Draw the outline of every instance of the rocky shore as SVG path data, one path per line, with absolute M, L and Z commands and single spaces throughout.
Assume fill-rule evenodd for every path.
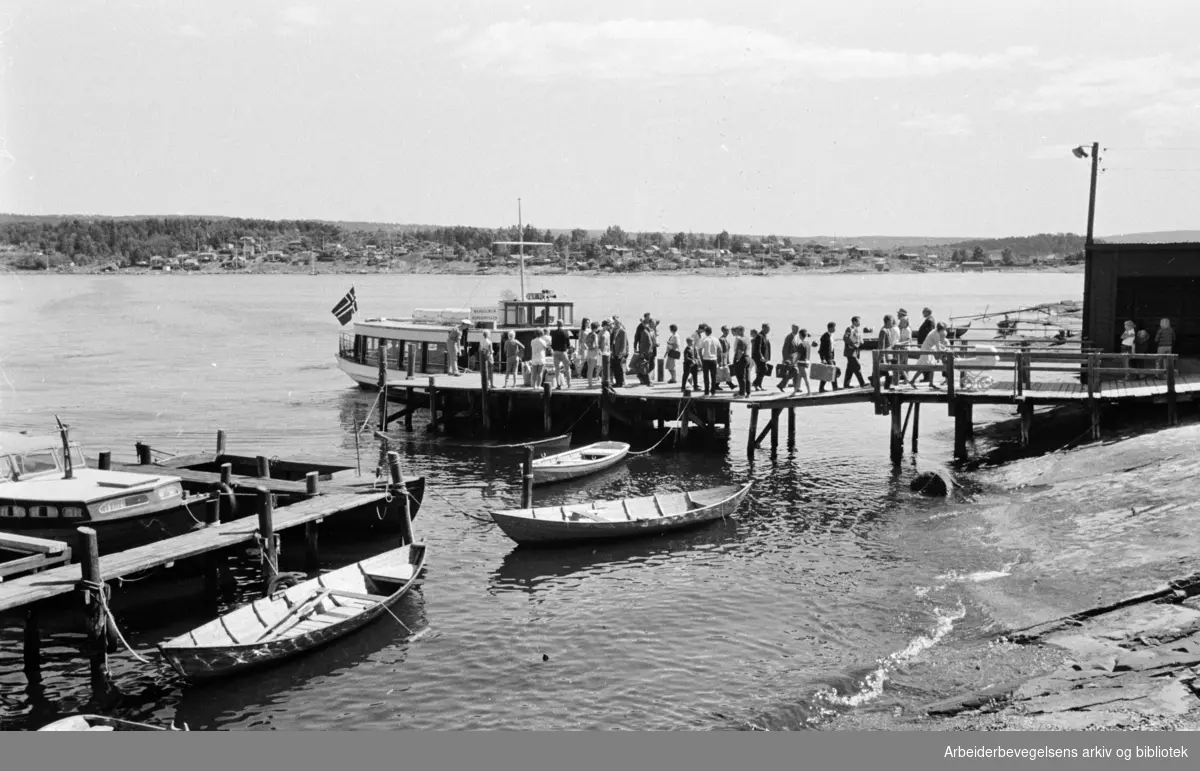
M 968 585 L 973 601 L 990 619 L 988 636 L 937 646 L 890 677 L 876 708 L 842 716 L 827 729 L 948 730 L 1200 730 L 1200 498 L 1196 481 L 1200 472 L 1200 425 L 1193 424 L 1112 438 L 1076 449 L 1049 453 L 974 471 L 971 483 L 979 486 L 972 500 L 934 516 L 965 517 L 981 547 L 990 548 L 1006 568 Z M 888 691 L 923 705 L 916 709 L 888 704 Z

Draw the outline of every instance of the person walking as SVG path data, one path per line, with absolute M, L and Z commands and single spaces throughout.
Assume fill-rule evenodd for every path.
M 681 359 L 682 355 L 680 340 L 678 333 L 677 325 L 671 324 L 669 327 L 669 335 L 666 342 L 666 369 L 669 375 L 669 384 L 673 384 L 677 382 L 676 378 L 677 362 Z
M 606 318 L 601 323 L 599 339 L 600 367 L 601 381 L 604 382 L 611 379 L 612 335 L 612 324 L 611 320 Z
M 803 381 L 806 395 L 811 397 L 812 393 L 808 372 L 812 345 L 806 329 L 800 328 L 795 341 L 795 359 L 793 379 L 793 395 L 798 395 L 800 391 L 800 385 Z
M 833 368 L 832 390 L 837 391 L 839 389 L 833 339 L 836 331 L 836 322 L 827 322 L 827 331 L 821 336 L 818 353 L 821 363 Z M 826 381 L 821 379 L 818 392 L 822 394 L 825 390 Z
M 513 388 L 521 385 L 519 380 L 521 355 L 524 351 L 524 345 L 518 340 L 513 332 L 505 331 L 502 338 L 502 350 L 506 365 L 503 387 L 509 387 L 509 380 L 511 376 Z
M 650 373 L 654 364 L 653 325 L 649 312 L 646 312 L 636 328 L 634 336 L 634 352 L 641 360 L 641 365 L 635 368 L 640 385 L 647 386 L 651 385 Z
M 928 307 L 924 307 L 922 313 L 924 319 L 915 336 L 916 345 L 925 351 L 925 343 L 929 335 L 936 330 L 938 322 L 934 319 L 932 310 Z M 932 385 L 933 381 L 933 372 L 927 372 L 922 375 L 923 380 Z
M 694 336 L 689 336 L 682 354 L 683 368 L 682 384 L 681 391 L 686 395 L 690 394 L 688 387 L 688 378 L 692 377 L 692 391 L 699 390 L 698 376 L 699 362 L 699 351 Z
M 885 314 L 882 321 L 882 326 L 878 338 L 878 348 L 880 352 L 879 361 L 881 365 L 891 365 L 896 363 L 896 357 L 894 351 L 898 338 L 898 332 L 892 314 Z M 877 372 L 874 376 L 883 378 L 882 387 L 891 389 L 894 378 L 893 372 Z
M 847 365 L 842 388 L 850 388 L 851 378 L 857 377 L 859 388 L 866 386 L 862 373 L 859 357 L 862 344 L 862 334 L 860 325 L 861 321 L 859 316 L 852 316 L 851 324 L 846 330 L 843 336 L 844 349 L 843 354 L 847 361 Z
M 749 367 L 750 363 L 750 354 L 749 345 L 745 335 L 745 328 L 740 325 L 733 327 L 733 375 L 737 381 L 739 396 L 749 396 L 750 392 Z
M 628 357 L 628 336 L 618 316 L 613 316 L 613 328 L 611 340 L 612 349 L 611 368 L 611 377 L 614 387 L 624 387 L 626 366 Z
M 711 327 L 705 326 L 706 334 L 699 344 L 704 386 L 704 395 L 715 395 L 718 385 L 717 380 L 717 367 L 720 350 L 720 345 L 717 339 L 713 336 Z
M 896 362 L 902 366 L 908 364 L 911 360 L 907 353 L 913 346 L 913 336 L 907 312 L 903 307 L 897 311 L 896 322 L 896 341 L 894 348 L 901 352 L 896 355 Z M 911 383 L 908 371 L 903 370 L 897 373 L 896 382 L 900 384 Z
M 792 324 L 791 331 L 785 338 L 781 351 L 783 366 L 784 366 L 782 378 L 778 386 L 779 391 L 785 391 L 788 384 L 795 376 L 795 367 L 797 359 L 796 354 L 796 349 L 797 339 L 800 329 L 798 325 Z
M 947 341 L 948 330 L 945 322 L 936 322 L 934 330 L 927 335 L 921 346 L 923 354 L 919 360 L 922 365 L 933 365 L 939 363 L 941 358 L 940 354 L 949 348 Z M 934 371 L 930 370 L 927 374 L 930 387 L 946 387 L 946 377 L 940 385 L 934 385 L 933 380 Z
M 571 385 L 571 365 L 569 357 L 569 351 L 571 342 L 570 335 L 564 327 L 563 321 L 559 318 L 551 335 L 551 348 L 556 381 L 556 387 L 560 387 L 559 380 L 564 378 L 568 389 Z
M 720 347 L 720 352 L 718 358 L 718 368 L 719 372 L 723 372 L 727 375 L 722 384 L 728 386 L 729 390 L 736 390 L 736 386 L 732 379 L 732 372 L 730 364 L 730 331 L 728 326 L 722 325 L 721 328 L 722 335 L 718 340 Z
M 765 390 L 762 384 L 769 371 L 771 352 L 771 343 L 769 338 L 770 328 L 769 324 L 763 323 L 757 336 L 752 339 L 751 350 L 756 372 L 752 388 L 757 391 Z

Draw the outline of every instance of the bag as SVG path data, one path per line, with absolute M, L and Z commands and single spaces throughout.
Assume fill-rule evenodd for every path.
M 667 353 L 668 358 L 673 359 L 681 359 L 681 352 L 678 350 L 668 350 Z
M 789 371 L 789 365 L 783 362 L 775 364 L 775 377 L 783 378 Z
M 717 383 L 724 383 L 730 381 L 731 378 L 730 367 L 723 365 L 717 367 Z
M 815 380 L 827 382 L 836 382 L 839 369 L 833 365 L 815 362 L 810 365 L 810 377 Z

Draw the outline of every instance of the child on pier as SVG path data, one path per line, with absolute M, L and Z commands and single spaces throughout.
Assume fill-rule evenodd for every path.
M 1126 320 L 1124 323 L 1124 329 L 1120 340 L 1121 352 L 1124 357 L 1124 366 L 1127 368 L 1131 367 L 1131 357 L 1134 352 L 1135 343 L 1137 332 L 1133 320 Z M 1125 380 L 1131 380 L 1133 376 L 1127 373 Z
M 521 356 L 524 351 L 524 345 L 517 339 L 513 333 L 505 331 L 502 346 L 506 363 L 504 387 L 508 387 L 511 376 L 513 388 L 521 384 L 518 379 L 520 376 L 520 362 Z

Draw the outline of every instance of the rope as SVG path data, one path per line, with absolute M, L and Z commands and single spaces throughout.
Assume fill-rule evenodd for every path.
M 279 575 L 278 566 L 267 557 L 269 553 L 266 544 L 266 539 L 259 534 L 255 534 L 255 538 L 259 551 L 259 558 L 260 564 L 265 564 L 271 576 L 274 577 Z M 276 552 L 278 556 L 278 534 L 273 534 L 276 546 Z
M 370 409 L 367 413 L 367 416 L 362 425 L 356 431 L 356 436 L 361 434 L 371 420 L 376 407 L 384 392 L 381 390 L 377 396 Z
M 600 399 L 598 396 L 595 401 L 587 406 L 585 409 L 567 429 L 562 433 L 570 433 L 574 428 L 592 409 L 600 404 Z
M 677 427 L 671 427 L 656 443 L 647 449 L 642 451 L 628 453 L 629 455 L 638 456 L 649 454 L 660 445 L 677 430 Z M 688 410 L 693 399 L 689 397 L 685 403 L 683 408 L 677 417 L 675 421 L 681 421 Z
M 187 500 L 183 500 L 182 502 L 186 512 L 196 525 L 205 525 L 205 523 L 195 517 L 190 510 Z
M 150 449 L 153 454 L 156 454 L 161 456 L 170 458 L 177 457 L 177 454 L 166 451 L 164 451 L 151 447 Z
M 411 635 L 413 634 L 413 631 L 401 620 L 394 614 L 390 608 L 385 605 L 384 610 L 395 620 Z
M 454 509 L 460 513 L 477 520 L 490 523 L 494 521 L 490 518 L 485 518 L 475 514 L 466 511 L 458 507 L 451 501 L 447 498 L 439 493 L 436 489 L 430 486 L 427 486 L 427 490 L 432 492 L 444 501 Z
M 94 592 L 102 610 L 111 623 L 118 639 L 137 660 L 149 666 L 153 666 L 152 662 L 137 653 L 127 641 L 118 627 L 117 622 L 108 605 L 107 596 L 110 588 L 105 584 L 83 580 L 81 584 Z
M 145 574 L 137 578 L 131 578 L 118 576 L 116 578 L 119 587 L 126 583 L 132 583 L 140 581 L 153 575 L 161 568 L 161 566 L 154 568 L 150 568 L 142 572 Z

